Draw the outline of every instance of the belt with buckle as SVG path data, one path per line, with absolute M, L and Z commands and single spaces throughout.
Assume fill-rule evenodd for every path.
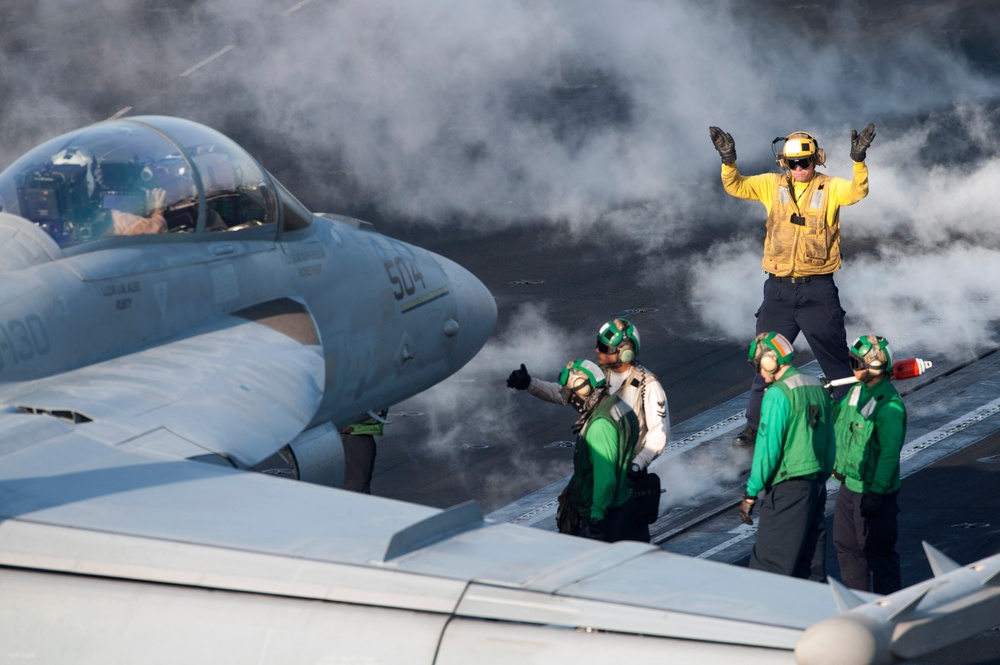
M 767 272 L 769 279 L 775 280 L 783 283 L 798 284 L 802 284 L 807 283 L 815 279 L 827 279 L 832 278 L 832 273 L 807 276 L 778 276 Z

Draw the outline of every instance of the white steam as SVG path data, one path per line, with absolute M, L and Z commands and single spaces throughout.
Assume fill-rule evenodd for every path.
M 756 3 L 679 0 L 500 0 L 482 3 L 465 0 L 218 0 L 202 3 L 22 2 L 24 10 L 6 9 L 3 64 L 0 161 L 7 164 L 40 140 L 132 108 L 131 114 L 174 114 L 251 136 L 282 156 L 267 168 L 296 175 L 289 187 L 315 209 L 332 210 L 337 202 L 372 205 L 387 217 L 458 222 L 468 231 L 528 223 L 631 239 L 649 270 L 634 277 L 643 284 L 681 275 L 698 288 L 689 297 L 704 323 L 743 345 L 751 338 L 761 294 L 762 205 L 732 199 L 723 192 L 707 126 L 717 125 L 733 134 L 744 174 L 772 170 L 771 140 L 796 129 L 813 132 L 827 151 L 829 175 L 850 176 L 849 132 L 873 121 L 878 134 L 869 152 L 871 194 L 841 214 L 846 261 L 838 277 L 850 336 L 873 331 L 890 339 L 900 354 L 935 337 L 946 325 L 949 343 L 935 352 L 960 357 L 990 343 L 1000 301 L 990 288 L 1000 276 L 1000 226 L 995 201 L 1000 165 L 998 86 L 941 37 L 959 13 L 906 15 L 906 7 L 869 5 L 863 17 L 821 4 L 758 17 Z M 515 445 L 519 402 L 531 398 L 506 389 L 501 381 L 523 361 L 534 374 L 550 380 L 565 361 L 590 352 L 591 331 L 552 330 L 539 310 L 523 310 L 468 368 L 423 396 L 436 441 L 448 445 L 478 437 L 495 445 Z M 803 28 L 821 20 L 834 27 L 820 40 Z M 662 253 L 686 257 L 665 273 Z M 532 345 L 524 345 L 517 330 L 532 325 Z
M 473 360 L 453 376 L 393 409 L 416 410 L 427 414 L 419 440 L 436 454 L 451 455 L 455 447 L 467 444 L 512 449 L 514 454 L 503 457 L 511 461 L 512 466 L 494 466 L 476 486 L 481 493 L 480 500 L 485 502 L 515 474 L 521 486 L 538 487 L 553 481 L 553 469 L 539 466 L 526 452 L 527 448 L 539 448 L 553 442 L 539 439 L 539 428 L 530 426 L 528 419 L 539 416 L 557 424 L 556 430 L 564 440 L 572 440 L 571 425 L 578 415 L 568 406 L 545 403 L 525 392 L 508 389 L 506 383 L 507 376 L 523 363 L 532 376 L 543 381 L 555 381 L 566 362 L 582 357 L 592 357 L 592 334 L 583 335 L 564 331 L 552 325 L 543 305 L 524 305 L 513 313 L 506 333 L 493 338 Z

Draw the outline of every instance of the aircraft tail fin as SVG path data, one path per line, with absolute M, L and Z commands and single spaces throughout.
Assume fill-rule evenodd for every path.
M 841 583 L 832 578 L 828 578 L 828 583 L 834 596 L 839 612 L 842 613 L 847 612 L 865 603 L 865 600 L 861 598 Z
M 921 541 L 935 578 L 941 576 L 961 567 L 958 563 L 953 560 L 925 541 Z

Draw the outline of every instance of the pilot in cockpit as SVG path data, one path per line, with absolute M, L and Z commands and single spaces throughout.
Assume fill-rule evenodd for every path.
M 75 168 L 81 171 L 74 177 L 71 172 L 67 180 L 71 182 L 83 179 L 86 183 L 87 201 L 90 214 L 77 212 L 76 224 L 81 227 L 88 226 L 92 237 L 165 233 L 167 228 L 164 212 L 167 191 L 159 187 L 149 189 L 142 186 L 142 170 L 133 162 L 98 161 L 85 148 L 66 148 L 52 157 L 53 167 L 71 171 Z

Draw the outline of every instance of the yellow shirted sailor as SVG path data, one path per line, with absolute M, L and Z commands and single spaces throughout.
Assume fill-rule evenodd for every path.
M 866 152 L 875 137 L 874 125 L 870 123 L 860 132 L 852 130 L 850 155 L 854 163 L 852 179 L 817 174 L 815 169 L 825 163 L 825 153 L 811 133 L 797 131 L 784 138 L 782 150 L 774 155 L 782 172 L 747 176 L 741 175 L 736 165 L 735 143 L 731 135 L 717 127 L 710 127 L 710 136 L 722 159 L 721 179 L 726 192 L 735 197 L 762 202 L 767 212 L 766 229 L 762 266 L 768 277 L 764 284 L 762 303 L 756 314 L 756 333 L 776 331 L 793 343 L 802 331 L 825 375 L 831 379 L 852 376 L 848 355 L 844 316 L 833 274 L 841 265 L 840 240 L 840 208 L 854 204 L 867 196 L 869 188 Z M 753 446 L 756 437 L 765 382 L 757 375 L 753 380 L 746 416 L 746 426 L 733 441 L 735 446 Z M 846 386 L 833 393 L 837 399 L 846 391 Z

